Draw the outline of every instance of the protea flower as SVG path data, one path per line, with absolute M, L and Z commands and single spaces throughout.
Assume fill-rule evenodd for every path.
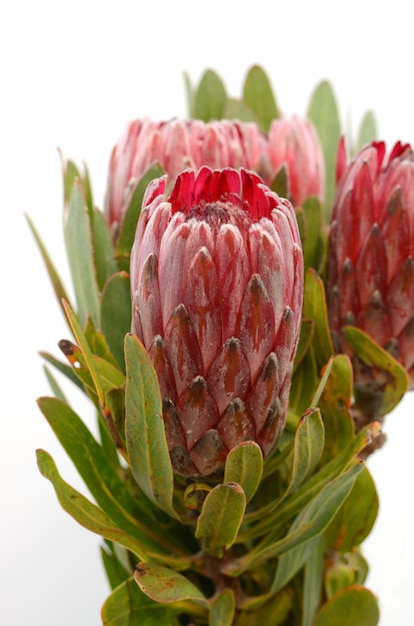
M 352 354 L 344 342 L 341 330 L 343 326 L 349 324 L 356 325 L 399 360 L 409 373 L 412 389 L 414 385 L 414 158 L 411 145 L 396 143 L 387 159 L 385 142 L 374 142 L 362 149 L 345 169 L 341 164 L 338 174 L 340 178 L 334 204 L 331 225 L 328 288 L 330 322 L 337 349 Z M 355 379 L 356 386 L 363 392 L 380 395 L 383 383 L 380 373 L 354 359 Z M 342 142 L 339 153 L 339 162 L 343 163 L 344 145 Z
M 170 195 L 166 194 L 167 176 L 157 179 L 148 187 L 138 225 L 131 257 L 131 284 L 133 308 L 133 329 L 148 351 L 158 376 L 163 402 L 163 413 L 169 450 L 175 470 L 184 475 L 208 475 L 220 471 L 230 448 L 245 440 L 256 440 L 266 456 L 272 450 L 285 424 L 292 366 L 300 327 L 303 290 L 303 260 L 295 214 L 291 204 L 268 189 L 257 174 L 243 169 L 239 171 L 229 168 L 217 171 L 204 166 L 197 172 L 188 169 L 178 176 Z
M 294 206 L 300 206 L 309 196 L 315 196 L 323 203 L 325 190 L 325 172 L 323 154 L 316 130 L 311 121 L 297 116 L 273 120 L 268 135 L 268 154 L 272 170 L 272 179 L 276 176 L 281 167 L 285 166 L 288 178 L 288 196 Z
M 169 121 L 158 122 L 138 119 L 131 122 L 125 129 L 124 133 L 111 153 L 106 202 L 106 211 L 110 225 L 116 230 L 121 223 L 134 187 L 137 182 L 153 164 L 158 162 L 172 180 L 186 168 L 200 169 L 204 164 L 214 169 L 227 167 L 252 169 L 267 176 L 271 172 L 268 162 L 266 137 L 254 123 L 241 123 L 237 121 L 222 120 L 205 123 L 199 120 L 189 120 L 173 119 Z

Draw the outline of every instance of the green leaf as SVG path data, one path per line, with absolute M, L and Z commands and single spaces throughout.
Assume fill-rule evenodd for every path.
M 228 98 L 225 107 L 223 117 L 224 119 L 233 120 L 237 120 L 243 122 L 256 122 L 255 116 L 252 110 L 247 106 L 245 102 L 232 98 Z
M 39 352 L 40 356 L 55 367 L 57 370 L 63 374 L 73 383 L 80 389 L 84 390 L 82 382 L 75 372 L 73 367 L 62 362 L 52 355 L 46 352 Z
M 119 528 L 135 538 L 140 547 L 140 555 L 146 555 L 151 551 L 169 553 L 179 542 L 168 542 L 168 535 L 154 527 L 154 515 L 147 503 L 133 496 L 130 488 L 120 479 L 120 468 L 114 468 L 101 446 L 95 439 L 77 414 L 69 407 L 58 399 L 45 397 L 38 400 L 39 407 L 62 445 L 78 471 L 95 500 L 104 512 Z
M 227 95 L 225 87 L 219 76 L 212 69 L 207 69 L 204 73 L 201 79 L 194 98 L 194 118 L 207 122 L 214 119 L 218 120 L 223 119 L 224 112 L 227 99 Z
M 286 535 L 272 543 L 272 534 L 266 537 L 264 541 L 251 550 L 248 554 L 224 567 L 223 570 L 230 575 L 236 576 L 247 570 L 257 566 L 274 557 L 280 556 L 277 573 L 272 588 L 273 592 L 281 589 L 300 568 L 308 556 L 307 548 L 325 529 L 349 494 L 357 475 L 363 468 L 363 464 L 359 463 L 339 476 L 319 491 L 315 497 L 306 504 L 294 521 Z
M 354 425 L 350 410 L 352 400 L 353 386 L 353 372 L 351 363 L 349 358 L 345 355 L 339 354 L 332 359 L 330 376 L 327 381 L 321 397 L 318 403 L 324 420 L 325 430 L 325 449 L 322 458 L 322 465 L 330 459 L 336 456 L 341 450 L 345 449 L 353 437 L 354 431 Z
M 324 231 L 323 208 L 319 200 L 315 197 L 311 197 L 306 199 L 301 208 L 303 215 L 303 226 L 301 232 L 301 238 L 303 249 L 305 270 L 310 267 L 314 268 L 318 272 L 322 271 L 325 259 L 326 249 L 326 238 L 324 235 Z
M 340 509 L 326 532 L 326 545 L 336 551 L 344 553 L 351 553 L 354 547 L 358 546 L 364 541 L 371 531 L 375 522 L 378 513 L 379 505 L 379 501 L 375 483 L 367 467 L 360 473 L 355 482 L 351 492 L 348 498 Z
M 80 183 L 76 180 L 73 185 L 69 201 L 68 212 L 65 228 L 65 239 L 68 259 L 77 302 L 80 324 L 84 325 L 88 316 L 92 319 L 95 327 L 100 328 L 99 297 L 93 253 L 91 226 L 87 209 L 83 197 Z
M 358 357 L 367 365 L 373 367 L 377 367 L 389 373 L 391 380 L 385 387 L 383 394 L 381 405 L 379 408 L 378 415 L 386 415 L 392 411 L 399 403 L 409 388 L 409 378 L 406 371 L 387 351 L 382 348 L 360 329 L 354 326 L 348 326 L 343 329 L 344 336 L 346 341 Z
M 180 601 L 189 600 L 193 601 L 208 609 L 208 602 L 203 593 L 190 580 L 180 573 L 161 565 L 152 562 L 138 563 L 135 572 L 134 577 L 136 581 L 143 593 L 153 600 L 160 603 L 172 603 Z
M 324 285 L 322 280 L 313 269 L 308 269 L 305 276 L 305 286 L 303 310 L 303 317 L 314 320 L 315 326 L 312 345 L 319 368 L 323 367 L 334 353 L 334 350 L 330 333 L 329 326 Z
M 211 626 L 232 626 L 235 612 L 235 599 L 233 591 L 229 588 L 225 588 L 211 600 L 211 606 L 208 625 Z
M 216 486 L 209 492 L 204 501 L 201 513 L 197 521 L 195 536 L 202 540 L 203 548 L 208 554 L 221 558 L 223 553 L 223 549 L 228 549 L 234 542 L 243 519 L 246 503 L 246 498 L 243 489 L 236 483 L 224 483 Z
M 279 113 L 271 85 L 268 77 L 264 70 L 259 65 L 255 65 L 250 68 L 247 74 L 243 88 L 243 101 L 253 112 L 260 128 L 265 132 L 269 130 L 272 120 L 279 117 Z
M 227 456 L 225 465 L 224 480 L 225 483 L 238 483 L 242 488 L 246 497 L 246 502 L 249 502 L 256 492 L 260 484 L 263 471 L 263 456 L 259 445 L 251 441 L 246 441 L 231 449 Z
M 47 367 L 45 366 L 44 368 L 45 374 L 50 386 L 52 391 L 55 396 L 63 402 L 67 404 L 68 404 L 67 400 L 63 391 L 57 382 L 55 378 Z
M 324 546 L 323 537 L 319 537 L 313 546 L 305 563 L 304 569 L 304 573 L 302 609 L 302 619 L 301 626 L 311 626 L 314 617 L 321 603 L 323 584 L 324 569 L 325 565 L 324 560 Z
M 148 185 L 151 181 L 163 175 L 165 171 L 157 164 L 151 167 L 139 180 L 134 190 L 124 217 L 122 222 L 120 234 L 117 247 L 117 255 L 121 269 L 129 273 L 129 262 L 131 250 L 134 242 L 137 223 L 141 212 L 143 198 Z
M 378 626 L 380 615 L 378 605 L 374 595 L 370 590 L 361 586 L 354 586 L 343 590 L 334 596 L 326 603 L 322 606 L 315 619 L 312 626 Z
M 356 150 L 358 151 L 365 145 L 369 144 L 377 138 L 377 126 L 375 116 L 372 111 L 365 112 L 365 114 L 361 122 L 357 141 Z
M 184 85 L 187 102 L 187 110 L 189 118 L 194 118 L 194 91 L 190 77 L 188 73 L 185 70 L 183 73 Z
M 92 224 L 93 250 L 96 272 L 96 277 L 99 290 L 102 291 L 107 280 L 119 270 L 115 258 L 115 252 L 107 222 L 102 212 L 94 208 L 92 215 Z
M 101 316 L 102 330 L 106 338 L 109 347 L 119 366 L 125 371 L 124 352 L 124 339 L 126 334 L 130 332 L 131 328 L 132 308 L 131 304 L 130 285 L 129 275 L 125 272 L 119 272 L 111 277 L 106 284 L 102 293 L 101 306 Z
M 69 301 L 68 297 L 61 279 L 42 241 L 38 232 L 29 216 L 25 215 L 27 221 L 30 229 L 34 237 L 44 262 L 56 296 L 60 307 L 63 309 L 62 302 L 63 299 Z
M 303 318 L 302 321 L 301 329 L 298 346 L 296 352 L 294 364 L 294 373 L 297 368 L 303 359 L 309 348 L 313 337 L 314 329 L 314 324 L 313 320 Z
M 91 502 L 62 479 L 51 456 L 46 452 L 42 450 L 37 450 L 37 460 L 39 469 L 42 475 L 52 483 L 59 501 L 63 509 L 85 528 L 105 538 L 120 544 L 128 549 L 132 552 L 139 558 L 145 558 L 146 555 L 142 548 L 141 544 L 133 537 L 117 527 L 104 511 Z
M 162 414 L 162 403 L 156 373 L 143 346 L 135 336 L 128 334 L 125 338 L 126 384 L 126 407 L 125 430 L 129 461 L 133 475 L 138 484 L 152 502 L 173 517 L 178 518 L 172 506 L 173 494 L 173 473 L 167 445 Z
M 324 427 L 319 409 L 313 408 L 304 414 L 300 420 L 297 428 L 294 441 L 293 460 L 292 472 L 289 485 L 287 490 L 283 496 L 285 498 L 291 493 L 295 491 L 306 478 L 309 477 L 318 464 L 324 447 Z
M 322 81 L 315 89 L 311 97 L 307 115 L 317 129 L 323 150 L 325 166 L 326 189 L 325 196 L 325 217 L 328 222 L 335 190 L 336 176 L 336 163 L 337 151 L 341 135 L 341 127 L 336 99 L 331 85 L 326 81 Z
M 105 602 L 102 608 L 102 620 L 103 626 L 159 626 L 162 624 L 173 626 L 175 624 L 174 617 L 174 610 L 170 607 L 152 600 L 142 592 L 133 577 L 131 577 L 116 588 L 112 592 Z
M 111 588 L 114 589 L 125 581 L 131 576 L 133 572 L 129 562 L 127 562 L 128 556 L 123 559 L 119 558 L 118 554 L 122 551 L 127 555 L 129 555 L 128 551 L 114 543 L 105 540 L 105 545 L 101 547 L 101 556 L 106 575 Z

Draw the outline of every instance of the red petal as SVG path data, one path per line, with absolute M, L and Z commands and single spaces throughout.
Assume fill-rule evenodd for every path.
M 216 269 L 207 248 L 202 247 L 193 260 L 189 268 L 184 291 L 184 301 L 190 316 L 198 341 L 203 359 L 204 371 L 208 369 L 222 343 L 221 320 L 218 298 L 218 291 Z
M 175 402 L 177 398 L 177 395 L 173 371 L 165 348 L 165 343 L 161 336 L 157 335 L 154 338 L 149 350 L 149 356 L 156 372 L 159 383 L 162 400 L 169 399 Z
M 251 381 L 254 382 L 265 358 L 273 348 L 275 337 L 275 318 L 272 304 L 260 275 L 254 274 L 249 282 L 241 305 L 238 323 L 238 330 L 236 334 L 240 339 L 243 351 L 249 362 L 251 377 Z
M 228 406 L 217 427 L 218 430 L 227 448 L 230 449 L 235 446 L 244 441 L 255 440 L 256 430 L 252 417 L 247 410 L 243 402 L 238 397 Z
M 378 226 L 374 224 L 362 249 L 357 263 L 355 269 L 357 280 L 358 295 L 361 309 L 368 306 L 372 296 L 375 291 L 379 291 L 383 298 L 386 291 L 387 281 L 387 264 L 384 243 L 380 232 Z
M 195 444 L 205 433 L 208 430 L 216 425 L 219 417 L 216 404 L 208 390 L 206 382 L 202 376 L 196 376 L 180 397 L 177 405 L 180 421 L 186 437 L 187 448 L 191 450 Z
M 222 315 L 222 335 L 223 341 L 235 335 L 237 319 L 243 297 L 251 275 L 250 266 L 242 234 L 238 228 L 231 224 L 223 224 L 220 228 L 217 235 L 215 260 L 219 292 L 219 298 Z
M 184 431 L 180 422 L 175 404 L 170 400 L 165 400 L 163 403 L 163 418 L 167 442 L 169 451 L 179 447 L 185 447 L 186 441 Z
M 227 455 L 227 450 L 217 430 L 211 429 L 199 440 L 190 452 L 190 456 L 197 468 L 199 474 L 203 476 L 209 475 L 222 469 Z
M 243 398 L 248 388 L 250 380 L 250 372 L 247 360 L 241 349 L 240 342 L 237 338 L 230 338 L 225 342 L 211 366 L 207 376 L 207 385 L 216 402 L 220 415 L 224 411 L 228 404 L 237 397 Z
M 275 353 L 270 353 L 264 363 L 260 373 L 254 386 L 250 391 L 246 399 L 246 406 L 251 415 L 253 416 L 256 424 L 256 429 L 258 433 L 262 430 L 269 413 L 277 397 L 280 385 L 279 374 L 279 366 Z
M 202 359 L 197 339 L 188 313 L 184 305 L 180 304 L 171 316 L 166 328 L 164 338 L 167 355 L 173 371 L 178 395 L 181 395 L 193 378 L 203 372 Z
M 395 276 L 388 289 L 387 296 L 387 306 L 391 322 L 391 326 L 393 337 L 397 337 L 401 333 L 403 329 L 414 316 L 414 262 L 412 258 L 408 258 L 404 264 L 400 266 L 399 271 Z
M 143 336 L 143 342 L 145 346 L 149 346 L 155 335 L 162 335 L 163 331 L 160 297 L 157 270 L 157 259 L 152 253 L 146 260 L 143 266 L 138 289 L 138 294 L 139 310 Z
M 183 290 L 185 274 L 184 259 L 186 243 L 191 231 L 190 226 L 185 222 L 180 224 L 181 218 L 177 216 L 178 226 L 175 218 L 171 221 L 161 243 L 158 263 L 159 273 L 159 283 L 162 296 L 161 300 L 162 308 L 163 325 L 166 326 L 172 313 L 179 304 L 183 302 Z

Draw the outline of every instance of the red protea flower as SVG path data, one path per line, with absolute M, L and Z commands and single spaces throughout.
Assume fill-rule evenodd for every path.
M 323 154 L 316 130 L 311 121 L 297 116 L 273 120 L 268 134 L 268 155 L 272 168 L 272 179 L 277 174 L 281 167 L 285 166 L 288 179 L 288 196 L 294 206 L 300 206 L 309 196 L 315 196 L 323 203 L 325 190 L 325 172 Z
M 414 155 L 410 145 L 397 142 L 387 159 L 385 142 L 374 142 L 362 149 L 347 167 L 340 166 L 338 173 L 340 177 L 334 204 L 331 224 L 328 287 L 330 322 L 337 350 L 350 352 L 343 339 L 341 332 L 343 326 L 349 324 L 358 326 L 401 362 L 409 373 L 412 389 L 414 382 Z M 356 386 L 381 393 L 381 380 L 372 369 L 364 367 L 356 360 L 355 377 Z M 343 142 L 338 153 L 343 163 L 344 146 Z
M 270 170 L 268 162 L 266 137 L 258 128 L 256 124 L 224 120 L 205 123 L 199 120 L 187 120 L 173 119 L 169 121 L 159 122 L 138 119 L 131 122 L 112 152 L 110 162 L 106 202 L 106 211 L 110 225 L 116 230 L 121 223 L 134 187 L 138 181 L 153 164 L 158 162 L 172 180 L 186 168 L 200 169 L 204 164 L 214 169 L 227 167 L 252 169 L 267 175 Z
M 214 171 L 204 166 L 199 172 L 187 169 L 178 176 L 170 195 L 166 195 L 167 176 L 156 180 L 148 187 L 138 225 L 131 257 L 131 284 L 133 308 L 133 329 L 148 351 L 157 373 L 163 400 L 163 412 L 169 449 L 175 470 L 185 475 L 210 475 L 222 467 L 229 449 L 245 440 L 256 440 L 266 455 L 271 451 L 285 424 L 292 366 L 300 327 L 303 290 L 303 260 L 295 214 L 290 203 L 269 190 L 256 173 L 228 168 Z

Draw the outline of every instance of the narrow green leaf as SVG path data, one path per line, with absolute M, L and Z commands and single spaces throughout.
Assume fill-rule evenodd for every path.
M 63 299 L 69 301 L 68 297 L 61 279 L 54 265 L 38 232 L 29 216 L 26 214 L 25 216 L 31 231 L 34 237 L 44 262 L 56 296 L 60 307 L 63 309 L 62 302 Z
M 183 74 L 184 86 L 187 104 L 187 112 L 189 119 L 194 118 L 194 91 L 190 77 L 188 72 L 184 71 Z
M 208 626 L 232 626 L 235 612 L 235 599 L 233 591 L 229 588 L 225 588 L 211 600 L 211 605 Z
M 115 258 L 115 252 L 107 222 L 102 212 L 94 208 L 92 215 L 93 252 L 96 271 L 96 278 L 99 290 L 102 291 L 107 280 L 119 270 Z
M 84 363 L 92 379 L 101 408 L 105 406 L 105 396 L 98 370 L 97 365 L 85 336 L 83 332 L 79 321 L 67 302 L 63 302 L 64 309 L 69 322 L 84 359 Z
M 354 435 L 354 426 L 352 417 L 350 411 L 352 401 L 353 387 L 353 372 L 351 363 L 349 357 L 340 353 L 334 357 L 331 362 L 331 371 L 318 404 L 324 419 L 325 431 L 325 449 L 323 454 L 321 463 L 323 464 L 335 456 L 342 450 L 346 448 Z
M 182 574 L 164 566 L 151 562 L 137 564 L 134 576 L 135 580 L 144 594 L 153 600 L 160 603 L 173 603 L 178 601 L 189 600 L 194 601 L 204 607 L 208 608 L 208 601 L 198 587 Z
M 76 180 L 73 185 L 69 201 L 67 218 L 65 228 L 65 237 L 67 253 L 70 268 L 76 297 L 80 322 L 84 325 L 88 316 L 92 318 L 95 327 L 100 328 L 99 303 L 99 297 L 93 253 L 91 226 L 87 209 L 83 197 L 80 183 Z
M 152 600 L 142 592 L 133 577 L 131 577 L 115 588 L 102 607 L 102 620 L 103 626 L 146 626 L 175 625 L 174 612 L 170 607 Z
M 297 368 L 303 359 L 309 348 L 313 337 L 314 329 L 314 324 L 313 320 L 303 318 L 302 321 L 301 329 L 298 346 L 296 352 L 294 364 L 294 373 Z
M 73 383 L 80 389 L 83 390 L 82 382 L 76 374 L 73 367 L 62 362 L 52 355 L 46 352 L 40 352 L 39 355 L 64 375 Z
M 326 81 L 322 81 L 315 89 L 312 95 L 309 106 L 307 116 L 314 124 L 318 132 L 324 155 L 326 184 L 325 201 L 325 217 L 328 222 L 335 190 L 336 176 L 336 163 L 337 151 L 341 135 L 341 127 L 336 99 L 331 84 Z
M 360 125 L 356 148 L 357 151 L 361 149 L 365 145 L 369 144 L 377 138 L 377 125 L 374 113 L 371 110 L 365 113 Z
M 315 615 L 321 603 L 325 562 L 325 557 L 323 537 L 319 537 L 313 546 L 305 563 L 304 570 L 303 595 L 302 606 L 303 606 L 301 626 L 311 626 Z
M 85 528 L 105 538 L 120 544 L 127 548 L 139 558 L 146 558 L 146 554 L 139 542 L 132 536 L 119 529 L 105 513 L 101 509 L 91 502 L 62 479 L 51 456 L 46 452 L 42 450 L 37 450 L 37 460 L 39 469 L 42 475 L 52 483 L 59 501 L 63 509 Z
M 279 117 L 279 112 L 277 106 L 275 97 L 268 77 L 264 70 L 259 65 L 255 65 L 250 68 L 247 74 L 243 88 L 243 100 L 248 107 L 252 110 L 261 129 L 265 132 L 269 130 L 272 120 Z
M 290 482 L 287 490 L 283 496 L 285 498 L 299 487 L 302 483 L 314 470 L 318 464 L 324 447 L 324 427 L 319 409 L 313 408 L 304 414 L 300 420 L 295 434 L 293 456 L 293 464 Z
M 246 497 L 246 502 L 249 502 L 256 492 L 260 484 L 263 471 L 263 456 L 259 445 L 251 441 L 246 441 L 233 448 L 227 455 L 225 467 L 224 478 L 224 483 L 238 483 L 242 488 Z
M 221 558 L 223 553 L 223 549 L 228 549 L 234 542 L 243 519 L 246 503 L 246 497 L 241 487 L 236 483 L 224 483 L 216 486 L 209 492 L 204 501 L 201 513 L 197 521 L 197 525 L 195 533 L 196 537 L 202 540 L 203 548 L 208 554 Z
M 120 468 L 114 468 L 101 446 L 96 440 L 76 413 L 69 407 L 57 399 L 44 397 L 38 400 L 39 407 L 68 455 L 71 459 L 90 492 L 100 507 L 119 528 L 135 538 L 141 547 L 141 554 L 146 554 L 150 551 L 170 553 L 176 546 L 179 550 L 179 543 L 175 541 L 168 541 L 168 535 L 154 527 L 154 513 L 143 499 L 132 495 L 131 489 L 120 477 Z
M 173 495 L 173 473 L 167 445 L 162 414 L 162 403 L 156 373 L 143 346 L 135 336 L 127 335 L 125 339 L 126 383 L 126 407 L 125 430 L 128 456 L 132 472 L 136 481 L 147 496 L 159 507 L 173 517 L 177 517 L 172 505 Z
M 129 264 L 130 254 L 135 237 L 136 227 L 141 211 L 143 198 L 148 185 L 151 181 L 163 175 L 164 171 L 157 163 L 151 167 L 141 178 L 136 185 L 121 225 L 121 230 L 117 246 L 117 257 L 119 261 L 120 269 L 129 272 Z
M 305 269 L 310 267 L 314 268 L 317 272 L 322 270 L 325 254 L 324 243 L 325 239 L 323 231 L 324 225 L 323 212 L 323 208 L 319 200 L 313 196 L 303 202 L 302 209 L 304 216 L 304 232 L 301 232 L 301 236 L 304 258 L 304 265 Z
M 311 402 L 310 407 L 315 408 L 319 404 L 321 396 L 325 388 L 331 372 L 333 361 L 333 357 L 330 357 L 327 363 L 323 369 L 322 376 L 319 383 Z
M 225 119 L 233 120 L 237 120 L 243 122 L 256 122 L 255 116 L 252 110 L 248 107 L 246 103 L 241 100 L 238 100 L 234 98 L 228 98 L 225 107 L 223 117 Z
M 63 391 L 55 378 L 48 367 L 44 366 L 44 368 L 45 374 L 50 386 L 53 393 L 58 399 L 67 404 L 68 404 L 67 400 Z
M 194 98 L 194 117 L 205 122 L 215 119 L 219 120 L 223 118 L 227 97 L 225 86 L 219 76 L 212 69 L 207 69 L 202 76 Z
M 326 532 L 326 545 L 337 552 L 347 553 L 351 553 L 353 549 L 364 541 L 371 531 L 375 522 L 378 513 L 379 505 L 379 501 L 375 483 L 367 467 L 359 474 L 348 498 L 340 509 Z
M 334 596 L 326 603 L 322 606 L 315 619 L 312 626 L 378 626 L 380 616 L 378 604 L 374 595 L 369 589 L 361 586 L 354 586 L 343 590 Z
M 120 272 L 115 274 L 108 280 L 102 293 L 101 306 L 101 318 L 102 330 L 106 338 L 109 347 L 119 366 L 125 371 L 124 352 L 124 339 L 126 334 L 130 332 L 131 328 L 132 309 L 131 305 L 130 284 L 129 275 L 125 272 Z
M 133 574 L 130 564 L 125 562 L 126 560 L 121 561 L 114 548 L 117 544 L 105 540 L 104 544 L 101 548 L 101 557 L 107 578 L 112 590 L 114 589 L 124 582 Z M 117 550 L 126 552 L 124 554 L 130 554 L 123 548 L 117 545 Z
M 360 329 L 354 326 L 348 326 L 344 328 L 344 336 L 346 341 L 355 353 L 366 365 L 377 367 L 384 370 L 390 374 L 391 380 L 385 387 L 381 404 L 378 414 L 385 415 L 391 412 L 399 403 L 407 391 L 409 386 L 409 379 L 406 371 L 387 351 L 382 348 Z
M 334 350 L 330 333 L 328 319 L 327 308 L 324 285 L 322 280 L 313 269 L 308 269 L 305 276 L 305 288 L 303 310 L 303 317 L 314 320 L 315 326 L 313 340 L 313 346 L 315 355 L 319 368 L 323 367 L 334 353 Z
M 358 464 L 339 476 L 318 492 L 316 496 L 306 505 L 296 518 L 286 536 L 271 543 L 272 537 L 266 537 L 264 542 L 258 545 L 245 556 L 223 568 L 230 575 L 235 576 L 272 558 L 280 556 L 277 573 L 272 588 L 273 592 L 281 589 L 292 576 L 298 571 L 305 561 L 308 555 L 306 549 L 310 542 L 314 541 L 326 528 L 350 492 L 357 475 L 364 467 L 362 463 Z

